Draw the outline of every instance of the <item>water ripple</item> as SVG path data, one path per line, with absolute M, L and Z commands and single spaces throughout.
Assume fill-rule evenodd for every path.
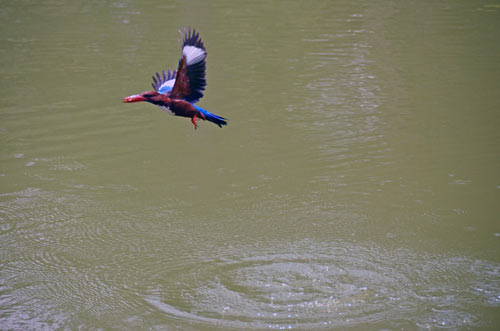
M 384 321 L 388 316 L 406 326 L 457 327 L 476 325 L 479 321 L 470 312 L 470 308 L 478 299 L 487 305 L 500 306 L 496 297 L 500 290 L 498 282 L 499 266 L 461 258 L 450 259 L 437 256 L 420 256 L 405 250 L 391 251 L 375 247 L 365 247 L 343 242 L 324 244 L 304 241 L 293 245 L 278 245 L 262 250 L 260 255 L 249 256 L 247 252 L 260 250 L 254 246 L 235 250 L 221 259 L 193 264 L 180 270 L 180 274 L 170 271 L 172 277 L 181 283 L 176 285 L 184 290 L 176 295 L 164 296 L 161 291 L 152 291 L 142 297 L 146 302 L 171 318 L 232 328 L 313 329 L 369 324 Z M 466 285 L 475 283 L 483 284 L 475 286 Z

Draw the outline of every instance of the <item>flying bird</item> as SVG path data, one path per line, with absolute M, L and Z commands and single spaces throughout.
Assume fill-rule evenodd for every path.
M 181 38 L 182 51 L 177 70 L 169 70 L 154 74 L 152 86 L 154 90 L 144 92 L 126 97 L 121 100 L 125 103 L 129 103 L 145 101 L 153 104 L 168 112 L 173 115 L 191 118 L 191 122 L 196 130 L 198 126 L 197 121 L 200 118 L 214 123 L 220 127 L 227 124 L 226 119 L 222 117 L 209 112 L 201 107 L 195 105 L 203 95 L 206 84 L 205 74 L 207 53 L 199 34 L 195 29 L 188 28 L 184 28 L 183 32 L 179 31 Z

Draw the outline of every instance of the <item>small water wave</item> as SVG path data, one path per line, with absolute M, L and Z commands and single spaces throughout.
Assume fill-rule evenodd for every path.
M 477 317 L 470 313 L 471 306 L 480 302 L 486 305 L 500 306 L 498 298 L 500 287 L 497 280 L 500 273 L 500 266 L 482 261 L 472 261 L 468 259 L 421 255 L 404 250 L 392 251 L 376 247 L 365 247 L 344 242 L 318 244 L 310 241 L 289 245 L 277 245 L 263 250 L 255 247 L 235 250 L 219 260 L 183 267 L 179 274 L 171 276 L 183 283 L 178 285 L 182 292 L 169 298 L 156 291 L 143 296 L 144 300 L 170 318 L 231 328 L 288 329 L 314 329 L 371 324 L 390 319 L 408 327 L 461 327 L 479 324 Z M 255 252 L 260 250 L 261 254 L 251 256 L 248 252 Z
M 119 230 L 124 229 L 102 221 L 102 218 L 110 217 L 119 222 L 122 218 L 104 205 L 82 195 L 67 193 L 57 193 L 35 188 L 28 188 L 19 191 L 0 194 L 0 239 L 2 246 L 0 253 L 2 260 L 0 271 L 0 301 L 3 313 L 0 317 L 0 324 L 7 329 L 56 329 L 80 320 L 74 318 L 74 307 L 78 307 L 79 314 L 96 316 L 113 310 L 113 313 L 129 308 L 133 311 L 134 303 L 121 298 L 116 305 L 115 300 L 123 295 L 123 291 L 117 290 L 127 278 L 127 273 L 117 275 L 109 270 L 122 270 L 117 260 L 138 247 L 139 243 L 135 242 L 128 236 L 120 234 Z M 94 197 L 106 189 L 102 188 L 93 193 Z M 92 210 L 90 217 L 82 216 Z M 120 248 L 112 250 L 111 246 Z

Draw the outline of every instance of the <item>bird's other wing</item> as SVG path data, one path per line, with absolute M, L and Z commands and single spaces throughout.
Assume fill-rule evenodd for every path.
M 201 39 L 195 29 L 188 29 L 184 28 L 184 33 L 180 32 L 183 39 L 181 42 L 182 46 L 182 52 L 174 85 L 171 94 L 171 98 L 183 99 L 193 103 L 197 102 L 203 95 L 203 91 L 205 90 L 206 82 L 205 74 L 206 64 L 205 60 L 207 53 Z
M 157 92 L 161 94 L 165 94 L 169 92 L 173 89 L 174 83 L 175 85 L 176 70 L 172 71 L 171 72 L 169 68 L 168 72 L 162 71 L 161 75 L 158 71 L 153 77 L 152 76 L 153 80 L 152 86 Z

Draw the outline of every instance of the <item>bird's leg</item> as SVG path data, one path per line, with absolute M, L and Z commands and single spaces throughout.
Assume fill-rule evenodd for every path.
M 197 115 L 196 114 L 191 118 L 191 122 L 193 123 L 195 129 L 197 129 Z

